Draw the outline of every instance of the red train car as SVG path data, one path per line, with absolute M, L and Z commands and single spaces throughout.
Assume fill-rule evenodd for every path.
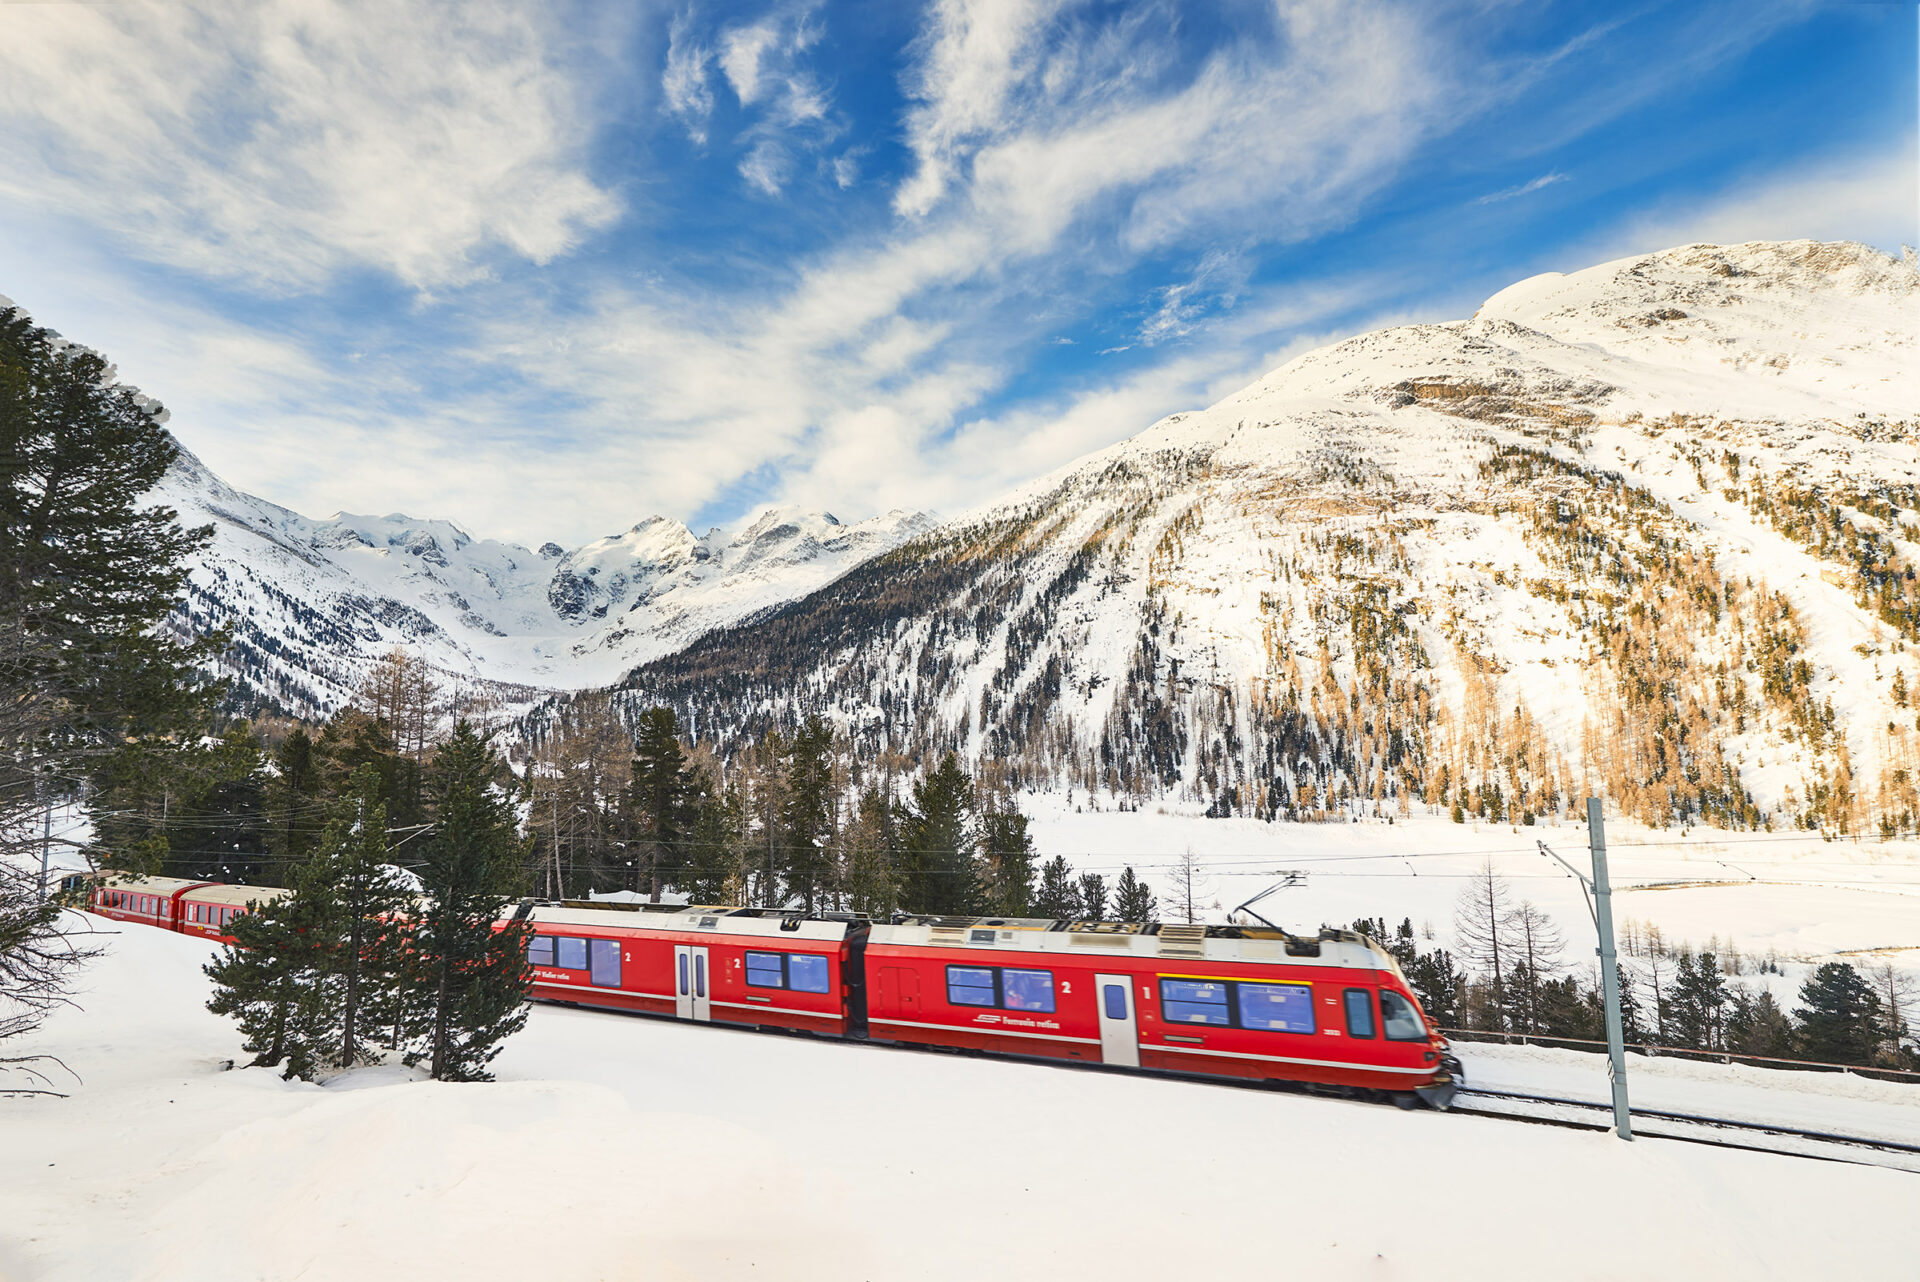
M 873 926 L 866 953 L 871 1038 L 1209 1075 L 1295 1081 L 1421 1096 L 1442 1107 L 1454 1093 L 1454 1066 L 1446 1041 L 1429 1027 L 1393 957 L 1353 931 L 1331 931 L 1305 938 L 1272 929 L 933 917 Z
M 256 904 L 270 901 L 288 893 L 281 888 L 236 886 L 219 883 L 167 878 L 115 878 L 105 873 L 94 885 L 89 899 L 89 910 L 116 920 L 129 921 L 227 943 L 234 942 L 227 929 L 231 919 Z
M 273 901 L 291 892 L 281 888 L 244 886 L 209 883 L 189 890 L 179 897 L 178 916 L 174 929 L 181 933 L 229 944 L 234 942 L 230 930 L 231 920 L 256 906 Z
M 127 878 L 104 874 L 94 883 L 89 899 L 89 909 L 101 916 L 174 930 L 178 919 L 178 902 L 181 896 L 197 888 L 217 884 L 173 878 Z
M 849 914 L 807 915 L 775 909 L 527 902 L 514 915 L 531 926 L 532 997 L 541 1000 L 678 1018 L 1006 1055 L 1381 1092 L 1445 1107 L 1457 1088 L 1459 1067 L 1443 1037 L 1430 1027 L 1393 956 L 1360 934 L 1329 929 L 1309 938 L 1269 928 L 960 917 L 910 917 L 879 925 Z M 229 943 L 232 917 L 287 891 L 165 879 L 129 879 L 94 887 L 93 908 L 103 914 Z
M 865 922 L 853 918 L 805 917 L 775 910 L 571 903 L 533 907 L 524 915 L 535 931 L 529 945 L 535 998 L 689 1019 L 794 1029 L 836 1035 L 859 1030 L 851 1017 L 860 980 L 857 949 L 865 943 Z

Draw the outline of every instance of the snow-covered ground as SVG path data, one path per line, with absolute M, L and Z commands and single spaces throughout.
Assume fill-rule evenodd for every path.
M 1217 920 L 1291 869 L 1308 873 L 1304 885 L 1275 892 L 1256 911 L 1290 930 L 1349 924 L 1360 917 L 1411 918 L 1418 933 L 1430 925 L 1434 942 L 1450 947 L 1455 904 L 1467 880 L 1490 858 L 1517 900 L 1531 899 L 1554 918 L 1567 942 L 1565 962 L 1585 968 L 1594 937 L 1580 884 L 1536 847 L 1541 841 L 1584 873 L 1590 866 L 1585 824 L 1458 825 L 1422 809 L 1393 823 L 1271 824 L 1245 818 L 1207 819 L 1193 814 L 1080 810 L 1064 793 L 1023 797 L 1042 856 L 1062 855 L 1078 869 L 1115 875 L 1128 864 L 1161 896 L 1161 913 L 1167 914 L 1183 852 L 1191 848 L 1205 871 L 1199 886 L 1205 920 Z M 1786 964 L 1845 959 L 1920 970 L 1920 842 L 1825 841 L 1817 834 L 1656 830 L 1609 818 L 1607 836 L 1616 925 L 1658 925 L 1670 945 L 1703 948 L 1715 940 L 1723 958 L 1731 942 L 1750 963 L 1772 955 Z
M 1254 1269 L 1332 1278 L 1816 1278 L 1909 1276 L 1920 1245 L 1912 1174 L 1658 1142 L 1295 1096 L 833 1044 L 541 1007 L 498 1063 L 498 1084 L 443 1086 L 371 1069 L 320 1088 L 220 1066 L 239 1053 L 232 1027 L 203 1011 L 205 945 L 157 931 L 126 927 L 87 975 L 82 1004 L 7 1053 L 56 1053 L 84 1079 L 67 1099 L 0 1099 L 0 1276 L 5 1282 L 556 1277 L 575 1279 L 1202 1277 Z M 1718 1108 L 1787 1089 L 1692 1065 L 1670 1087 Z M 1569 1071 L 1564 1054 L 1474 1050 L 1475 1069 L 1494 1064 L 1536 1090 Z M 1864 1109 L 1851 1120 L 1910 1128 L 1914 1106 L 1894 1098 L 1826 1095 L 1803 1107 Z

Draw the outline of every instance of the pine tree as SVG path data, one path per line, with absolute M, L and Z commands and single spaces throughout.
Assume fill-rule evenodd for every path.
M 1728 1049 L 1751 1056 L 1770 1058 L 1792 1058 L 1795 1052 L 1793 1024 L 1768 990 L 1763 989 L 1750 998 L 1744 992 L 1737 995 L 1735 1013 L 1729 1018 L 1726 1042 Z
M 811 716 L 787 742 L 783 761 L 784 785 L 779 828 L 785 849 L 785 874 L 789 894 L 799 896 L 806 911 L 813 912 L 831 892 L 835 876 L 832 858 L 835 830 L 833 738 L 825 720 Z
M 510 897 L 521 890 L 521 853 L 507 799 L 494 785 L 503 770 L 496 756 L 471 726 L 461 723 L 438 753 L 432 767 L 434 825 L 420 871 L 425 900 L 407 940 L 407 977 L 423 1002 L 427 1057 L 433 1080 L 490 1080 L 486 1067 L 504 1040 L 525 1026 L 530 973 L 525 956 L 531 928 L 522 922 L 495 929 L 506 915 Z
M 1086 921 L 1106 920 L 1108 894 L 1104 876 L 1093 873 L 1082 873 L 1078 882 L 1078 896 L 1081 910 Z
M 103 357 L 35 326 L 23 312 L 0 306 L 0 671 L 10 698 L 37 697 L 61 738 L 123 753 L 164 743 L 163 734 L 202 725 L 208 702 L 194 665 L 218 647 L 218 638 L 187 646 L 156 625 L 171 611 L 187 578 L 187 559 L 211 538 L 211 527 L 183 530 L 173 509 L 145 499 L 180 454 L 177 444 L 160 425 L 165 413 L 133 389 L 119 385 Z
M 1070 867 L 1063 856 L 1054 856 L 1042 866 L 1039 887 L 1035 896 L 1033 911 L 1038 916 L 1060 921 L 1072 921 L 1082 919 L 1083 915 L 1079 892 Z
M 1155 895 L 1137 877 L 1131 865 L 1123 869 L 1115 888 L 1113 908 L 1114 916 L 1120 921 L 1136 923 L 1150 923 L 1157 920 Z
M 202 969 L 216 987 L 207 1009 L 217 1015 L 233 1015 L 243 1035 L 243 1048 L 254 1055 L 253 1067 L 285 1066 L 285 1078 L 312 1078 L 326 1051 L 311 1034 L 326 1024 L 319 1007 L 325 995 L 319 979 L 323 961 L 316 909 L 325 894 L 310 883 L 311 868 L 296 868 L 292 892 L 234 917 L 228 928 L 235 942 Z
M 984 866 L 985 912 L 1002 917 L 1024 917 L 1032 913 L 1035 875 L 1034 861 L 1035 851 L 1029 831 L 1029 819 L 1009 805 L 989 811 L 982 819 L 981 853 Z
M 317 1000 L 312 1009 L 317 1024 L 304 1031 L 323 1045 L 331 1044 L 323 1062 L 337 1068 L 352 1068 L 362 1061 L 366 1044 L 394 1014 L 393 999 L 400 991 L 407 917 L 415 908 L 412 889 L 387 861 L 386 810 L 379 800 L 381 780 L 376 767 L 364 766 L 352 776 L 353 794 L 327 828 L 303 886 L 316 900 L 308 927 L 311 945 L 319 950 Z
M 926 914 L 966 914 L 974 911 L 978 904 L 979 876 L 970 821 L 972 781 L 960 765 L 956 754 L 949 752 L 934 769 L 914 785 L 912 805 L 904 825 L 903 846 L 911 870 L 903 880 L 903 896 L 910 910 Z
M 323 800 L 314 740 L 304 727 L 295 727 L 273 753 L 274 771 L 265 787 L 268 851 L 282 864 L 298 863 L 310 857 L 324 828 Z
M 678 722 L 671 708 L 656 707 L 648 709 L 639 719 L 628 804 L 645 859 L 647 888 L 651 902 L 659 902 L 664 882 L 680 872 L 685 847 L 686 792 L 684 776 L 685 756 L 677 737 Z M 630 889 L 639 890 L 640 869 L 636 864 Z
M 1668 1034 L 1678 1046 L 1689 1049 L 1712 1050 L 1721 1047 L 1725 1010 L 1729 997 L 1714 954 L 1707 952 L 1694 957 L 1683 951 L 1680 957 L 1672 990 Z
M 875 786 L 870 786 L 862 793 L 848 837 L 846 868 L 848 902 L 852 911 L 883 920 L 894 912 L 898 904 L 898 889 L 893 871 L 894 837 L 899 825 L 898 807 Z
M 683 888 L 694 904 L 728 904 L 728 886 L 738 870 L 738 834 L 724 794 L 715 786 L 712 768 L 704 763 L 690 764 L 684 773 L 686 810 L 692 815 L 688 838 L 688 859 L 682 875 Z
M 1822 964 L 1800 989 L 1799 1040 L 1803 1056 L 1814 1061 L 1848 1064 L 1870 1064 L 1879 1033 L 1880 1003 L 1870 984 L 1850 965 L 1839 961 Z

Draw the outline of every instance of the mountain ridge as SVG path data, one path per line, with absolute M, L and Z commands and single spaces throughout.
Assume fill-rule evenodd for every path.
M 1653 821 L 1913 826 L 1914 717 L 1891 693 L 1920 637 L 1912 568 L 1920 551 L 1920 281 L 1912 267 L 1861 245 L 1800 241 L 1688 246 L 1515 283 L 1463 321 L 1377 330 L 1306 353 L 1205 410 L 1175 415 L 915 539 L 746 628 L 720 629 L 635 671 L 625 698 L 669 703 L 704 734 L 746 739 L 818 710 L 838 720 L 865 753 L 957 751 L 1006 763 L 1018 779 L 1272 815 L 1383 814 L 1405 800 L 1526 816 L 1599 786 Z

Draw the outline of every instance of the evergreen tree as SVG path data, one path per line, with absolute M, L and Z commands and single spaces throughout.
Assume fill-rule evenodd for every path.
M 1442 948 L 1429 953 L 1417 954 L 1405 968 L 1409 985 L 1419 999 L 1423 1009 L 1434 1024 L 1444 1027 L 1460 1027 L 1465 977 L 1458 969 L 1451 954 Z
M 787 742 L 783 761 L 784 783 L 779 830 L 785 846 L 785 879 L 789 894 L 798 896 L 809 913 L 822 905 L 835 880 L 832 856 L 835 832 L 833 739 L 830 727 L 821 717 L 810 717 Z
M 685 853 L 686 806 L 685 755 L 677 737 L 677 717 L 669 707 L 649 708 L 639 719 L 629 798 L 631 819 L 644 856 L 646 889 L 652 902 L 659 902 L 664 882 L 680 873 Z M 639 890 L 640 867 L 636 864 L 630 889 Z
M 895 836 L 901 826 L 898 807 L 875 786 L 869 786 L 861 796 L 847 842 L 846 873 L 848 903 L 852 911 L 883 920 L 891 915 L 898 907 L 898 889 L 893 871 Z
M 1870 985 L 1851 965 L 1839 961 L 1822 964 L 1800 989 L 1799 1040 L 1803 1055 L 1810 1060 L 1846 1064 L 1870 1064 L 1879 1033 L 1880 1001 Z
M 265 785 L 267 849 L 281 865 L 299 863 L 310 857 L 324 829 L 320 768 L 313 738 L 304 727 L 295 727 L 273 753 L 274 771 Z
M 688 859 L 681 875 L 683 888 L 694 904 L 730 904 L 729 884 L 738 872 L 738 828 L 724 794 L 715 787 L 712 770 L 705 764 L 689 765 L 684 773 L 686 809 L 692 820 L 688 833 Z
M 362 708 L 350 706 L 336 713 L 323 727 L 314 744 L 318 764 L 317 775 L 320 794 L 331 804 L 359 795 L 362 786 L 356 780 L 363 771 L 372 770 L 377 785 L 375 797 L 393 827 L 408 827 L 420 822 L 423 817 L 412 786 L 412 777 L 389 727 Z
M 361 1061 L 367 1043 L 395 1013 L 392 999 L 401 992 L 407 921 L 415 906 L 411 887 L 387 861 L 386 810 L 379 800 L 382 778 L 371 764 L 352 775 L 353 793 L 328 827 L 302 886 L 315 900 L 308 926 L 311 946 L 319 949 L 317 999 L 311 1009 L 317 1023 L 303 1031 L 328 1049 L 323 1061 L 336 1068 L 352 1068 Z
M 1725 1011 L 1729 996 L 1715 956 L 1708 951 L 1695 958 L 1682 951 L 1672 991 L 1668 1031 L 1678 1046 L 1691 1049 L 1712 1050 L 1722 1047 Z
M 145 499 L 179 455 L 178 445 L 160 425 L 165 413 L 135 390 L 115 383 L 114 371 L 101 356 L 37 327 L 18 308 L 0 306 L 0 672 L 11 700 L 32 699 L 44 713 L 52 741 L 93 746 L 92 758 L 170 746 L 163 736 L 203 725 L 209 701 L 194 666 L 218 647 L 218 637 L 187 646 L 156 625 L 171 611 L 187 578 L 186 559 L 210 540 L 211 526 L 183 530 L 173 509 Z
M 1055 856 L 1046 862 L 1041 869 L 1039 888 L 1035 896 L 1033 910 L 1038 916 L 1061 921 L 1074 921 L 1082 918 L 1082 909 L 1078 888 L 1069 865 L 1063 856 Z
M 502 764 L 472 727 L 462 723 L 438 753 L 432 766 L 434 821 L 421 871 L 424 901 L 407 942 L 408 979 L 423 1002 L 427 1057 L 433 1080 L 489 1080 L 486 1068 L 504 1039 L 525 1027 L 530 974 L 525 952 L 532 929 L 523 922 L 496 929 L 522 884 L 521 852 L 508 802 L 495 786 Z
M 912 806 L 904 824 L 902 855 L 909 868 L 901 889 L 910 911 L 933 915 L 970 914 L 978 906 L 979 876 L 970 821 L 972 780 L 960 766 L 957 755 L 949 751 L 940 763 L 914 785 Z
M 1768 990 L 1762 989 L 1755 995 L 1743 990 L 1735 994 L 1733 1009 L 1727 1021 L 1726 1048 L 1745 1055 L 1769 1058 L 1792 1058 L 1795 1052 L 1793 1023 Z
M 990 810 L 982 819 L 981 853 L 984 865 L 984 911 L 1004 917 L 1024 917 L 1032 913 L 1035 888 L 1034 847 L 1029 831 L 1029 820 L 1010 805 Z
M 1078 895 L 1080 907 L 1085 919 L 1091 921 L 1105 920 L 1107 911 L 1107 889 L 1104 876 L 1092 873 L 1082 873 L 1078 882 Z
M 1138 923 L 1150 923 L 1157 920 L 1155 895 L 1137 877 L 1130 865 L 1123 869 L 1115 888 L 1113 910 L 1114 916 L 1120 921 Z
M 243 1035 L 243 1048 L 254 1055 L 252 1067 L 285 1066 L 285 1078 L 312 1078 L 327 1050 L 312 1034 L 327 1025 L 320 1005 L 326 995 L 320 981 L 322 958 L 317 910 L 327 893 L 311 883 L 311 868 L 297 868 L 291 893 L 237 915 L 227 927 L 235 942 L 202 969 L 216 988 L 207 1008 L 216 1015 L 233 1015 Z

